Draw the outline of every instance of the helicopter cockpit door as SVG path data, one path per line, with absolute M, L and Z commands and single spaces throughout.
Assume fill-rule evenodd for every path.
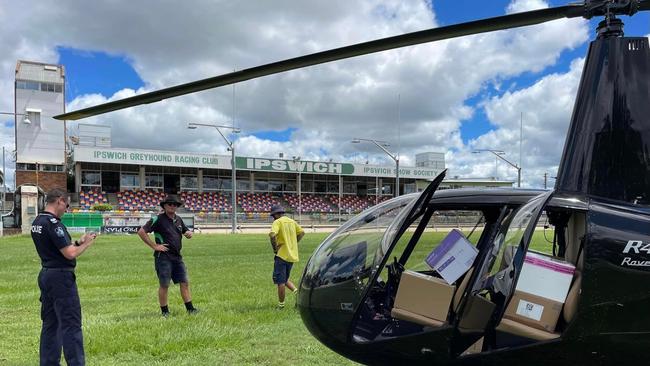
M 474 341 L 478 338 L 476 332 L 468 332 L 463 329 L 463 324 L 469 320 L 477 318 L 477 312 L 491 309 L 492 317 L 486 321 L 487 326 L 484 333 L 486 346 L 482 349 L 489 349 L 494 343 L 494 327 L 499 324 L 512 297 L 521 269 L 538 221 L 546 205 L 552 196 L 553 190 L 536 196 L 513 212 L 504 222 L 488 251 L 488 255 L 478 265 L 479 271 L 471 290 L 466 299 L 459 308 L 457 323 L 459 334 L 454 343 L 453 349 L 455 354 L 468 355 L 467 349 L 471 344 L 470 340 Z M 514 250 L 511 256 L 505 254 L 510 247 Z M 468 353 L 481 353 L 480 347 Z M 483 303 L 492 303 L 494 307 L 486 307 Z
M 444 176 L 444 172 L 431 182 L 425 191 L 393 221 L 387 229 L 381 246 L 377 252 L 375 269 L 361 303 L 354 315 L 350 335 L 350 341 L 359 357 L 351 357 L 355 360 L 366 363 L 399 363 L 408 358 L 410 364 L 435 364 L 439 362 L 446 362 L 451 359 L 450 342 L 454 336 L 455 329 L 451 321 L 441 321 L 437 324 L 425 324 L 394 318 L 391 313 L 394 297 L 404 265 L 392 253 L 401 237 L 408 232 L 408 247 L 413 247 L 423 233 L 434 210 L 429 203 Z M 380 277 L 380 274 L 388 272 L 388 278 Z M 414 231 L 407 230 L 416 226 Z

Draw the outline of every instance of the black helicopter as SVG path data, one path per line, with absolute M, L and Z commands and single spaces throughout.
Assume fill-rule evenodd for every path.
M 649 365 L 645 354 L 650 345 L 650 277 L 650 46 L 646 37 L 623 37 L 623 23 L 617 16 L 650 10 L 650 0 L 588 0 L 583 3 L 502 16 L 391 37 L 290 59 L 184 84 L 60 115 L 56 119 L 73 120 L 302 67 L 405 46 L 486 32 L 531 25 L 562 18 L 603 17 L 597 28 L 597 38 L 590 45 L 557 177 L 554 191 L 512 189 L 436 191 L 446 172 L 435 178 L 425 191 L 396 198 L 365 211 L 333 232 L 316 250 L 305 267 L 297 303 L 304 322 L 312 334 L 331 349 L 355 361 L 370 364 L 566 365 L 575 364 L 611 365 L 627 361 Z M 437 272 L 422 266 L 422 254 L 437 247 L 424 235 L 430 221 L 452 211 L 474 212 L 480 218 L 471 233 L 477 254 L 467 270 L 451 284 L 451 300 L 438 310 L 442 315 L 435 319 L 400 312 L 396 304 L 405 273 L 436 279 Z M 534 230 L 543 216 L 554 228 L 553 259 L 573 266 L 564 301 L 554 305 L 557 316 L 549 329 L 507 315 L 513 312 L 543 317 L 541 305 L 517 299 L 517 290 L 524 265 L 533 253 L 529 246 Z M 422 290 L 412 301 L 439 300 Z

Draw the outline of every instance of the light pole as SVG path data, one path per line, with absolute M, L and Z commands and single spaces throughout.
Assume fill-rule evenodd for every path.
M 202 123 L 188 123 L 188 129 L 196 129 L 199 127 L 211 127 L 216 129 L 224 140 L 228 146 L 228 150 L 231 151 L 231 159 L 232 181 L 232 191 L 231 189 L 232 197 L 232 233 L 235 234 L 237 229 L 237 219 L 236 215 L 237 211 L 236 206 L 237 202 L 236 197 L 236 171 L 235 150 L 234 141 L 229 140 L 221 131 L 220 128 L 228 129 L 232 130 L 232 133 L 240 133 L 241 129 L 230 126 L 219 125 Z
M 373 143 L 382 150 L 390 157 L 393 159 L 396 165 L 396 182 L 395 197 L 398 197 L 400 195 L 399 186 L 399 156 L 390 152 L 386 147 L 391 146 L 387 142 L 371 139 L 355 138 L 350 142 L 355 143 L 359 143 L 362 141 L 370 142 Z
M 298 222 L 301 223 L 301 214 L 302 210 L 301 199 L 301 184 L 302 186 L 301 177 L 301 172 L 299 168 L 298 171 L 297 183 L 298 203 Z M 292 158 L 293 162 L 299 162 L 301 158 L 300 156 L 293 156 Z
M 489 152 L 493 154 L 498 158 L 502 160 L 517 170 L 518 177 L 517 181 L 518 183 L 518 187 L 521 187 L 521 167 L 504 158 L 503 156 L 505 152 L 500 150 L 486 149 L 478 149 L 473 151 L 473 153 Z

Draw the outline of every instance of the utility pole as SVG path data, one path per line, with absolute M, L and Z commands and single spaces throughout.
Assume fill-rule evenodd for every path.
M 546 171 L 544 174 L 544 189 L 547 189 L 547 180 L 548 174 Z

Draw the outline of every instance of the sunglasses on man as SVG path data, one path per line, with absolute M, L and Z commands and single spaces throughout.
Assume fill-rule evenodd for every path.
M 69 209 L 70 208 L 70 204 L 69 203 L 65 198 L 60 198 L 65 202 L 66 206 L 66 209 Z

